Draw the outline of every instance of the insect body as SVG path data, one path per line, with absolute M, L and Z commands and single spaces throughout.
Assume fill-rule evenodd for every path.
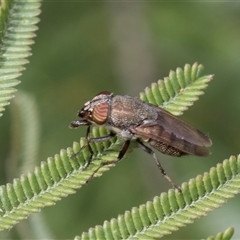
M 89 142 L 96 142 L 105 141 L 116 135 L 126 140 L 123 145 L 118 155 L 117 159 L 108 162 L 104 162 L 103 165 L 115 163 L 121 160 L 127 151 L 131 140 L 135 140 L 142 149 L 153 156 L 154 159 L 163 176 L 175 187 L 176 186 L 164 170 L 159 160 L 152 149 L 145 145 L 147 143 L 152 147 L 165 154 L 179 157 L 185 155 L 207 156 L 211 153 L 208 148 L 212 143 L 210 139 L 200 131 L 183 121 L 177 118 L 168 112 L 154 105 L 144 102 L 137 98 L 129 96 L 114 95 L 109 92 L 101 92 L 92 99 L 92 100 L 85 103 L 83 108 L 78 112 L 78 116 L 82 119 L 71 122 L 70 127 L 72 128 L 76 128 L 83 125 L 88 126 L 87 133 L 88 146 L 92 154 L 92 151 Z M 104 125 L 110 130 L 110 134 L 108 135 L 97 138 L 89 138 L 91 124 Z

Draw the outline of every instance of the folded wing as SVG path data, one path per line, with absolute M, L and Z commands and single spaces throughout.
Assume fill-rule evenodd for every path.
M 157 142 L 163 143 L 176 149 L 186 154 L 201 156 L 207 156 L 211 153 L 208 148 L 212 145 L 211 139 L 197 129 L 185 122 L 179 119 L 168 112 L 154 105 L 148 104 L 157 110 L 158 114 L 157 119 L 153 120 L 144 120 L 142 124 L 138 126 L 132 127 L 130 129 L 132 133 L 137 134 L 141 138 L 146 141 L 151 139 Z

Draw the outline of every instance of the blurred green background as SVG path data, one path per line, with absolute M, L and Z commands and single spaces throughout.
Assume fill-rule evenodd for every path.
M 186 157 L 179 159 L 158 154 L 168 174 L 179 184 L 202 173 L 231 155 L 239 155 L 240 82 L 240 4 L 232 2 L 225 3 L 215 2 L 121 2 L 43 1 L 41 19 L 33 47 L 33 55 L 20 80 L 23 82 L 17 87 L 32 95 L 37 101 L 41 127 L 40 148 L 38 156 L 38 163 L 72 145 L 73 141 L 78 141 L 81 136 L 85 136 L 85 128 L 74 130 L 68 128 L 69 123 L 76 118 L 76 114 L 85 102 L 101 91 L 106 90 L 119 94 L 138 95 L 144 88 L 168 75 L 170 69 L 174 70 L 179 67 L 196 62 L 204 64 L 206 74 L 215 74 L 215 78 L 200 99 L 181 118 L 209 134 L 213 142 L 212 154 L 209 158 Z M 56 239 L 71 238 L 106 220 L 149 200 L 169 188 L 169 184 L 161 176 L 152 158 L 136 148 L 127 158 L 101 177 L 92 181 L 74 194 L 63 199 L 54 206 L 43 209 L 42 216 L 49 229 L 49 236 Z M 236 228 L 234 238 L 240 239 L 240 224 L 239 195 L 220 208 L 166 238 L 169 239 L 183 239 L 204 238 L 232 226 Z M 11 110 L 8 106 L 1 120 L 0 128 L 2 140 L 0 145 L 1 169 L 0 184 L 6 184 L 6 160 L 10 149 Z M 14 227 L 10 232 L 17 238 L 31 238 L 30 232 L 26 231 L 19 235 Z

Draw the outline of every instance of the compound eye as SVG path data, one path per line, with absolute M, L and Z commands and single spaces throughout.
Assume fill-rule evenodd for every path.
M 92 119 L 95 123 L 100 125 L 104 124 L 107 120 L 108 119 L 109 105 L 107 102 L 102 102 L 104 103 L 97 104 L 94 108 L 92 114 Z

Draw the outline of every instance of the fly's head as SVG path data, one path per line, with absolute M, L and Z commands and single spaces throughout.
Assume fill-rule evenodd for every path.
M 106 123 L 107 119 L 108 119 L 110 102 L 112 97 L 112 93 L 105 91 L 98 94 L 91 100 L 85 103 L 83 108 L 78 112 L 78 116 L 83 119 L 92 123 L 94 123 L 98 125 L 102 125 Z

